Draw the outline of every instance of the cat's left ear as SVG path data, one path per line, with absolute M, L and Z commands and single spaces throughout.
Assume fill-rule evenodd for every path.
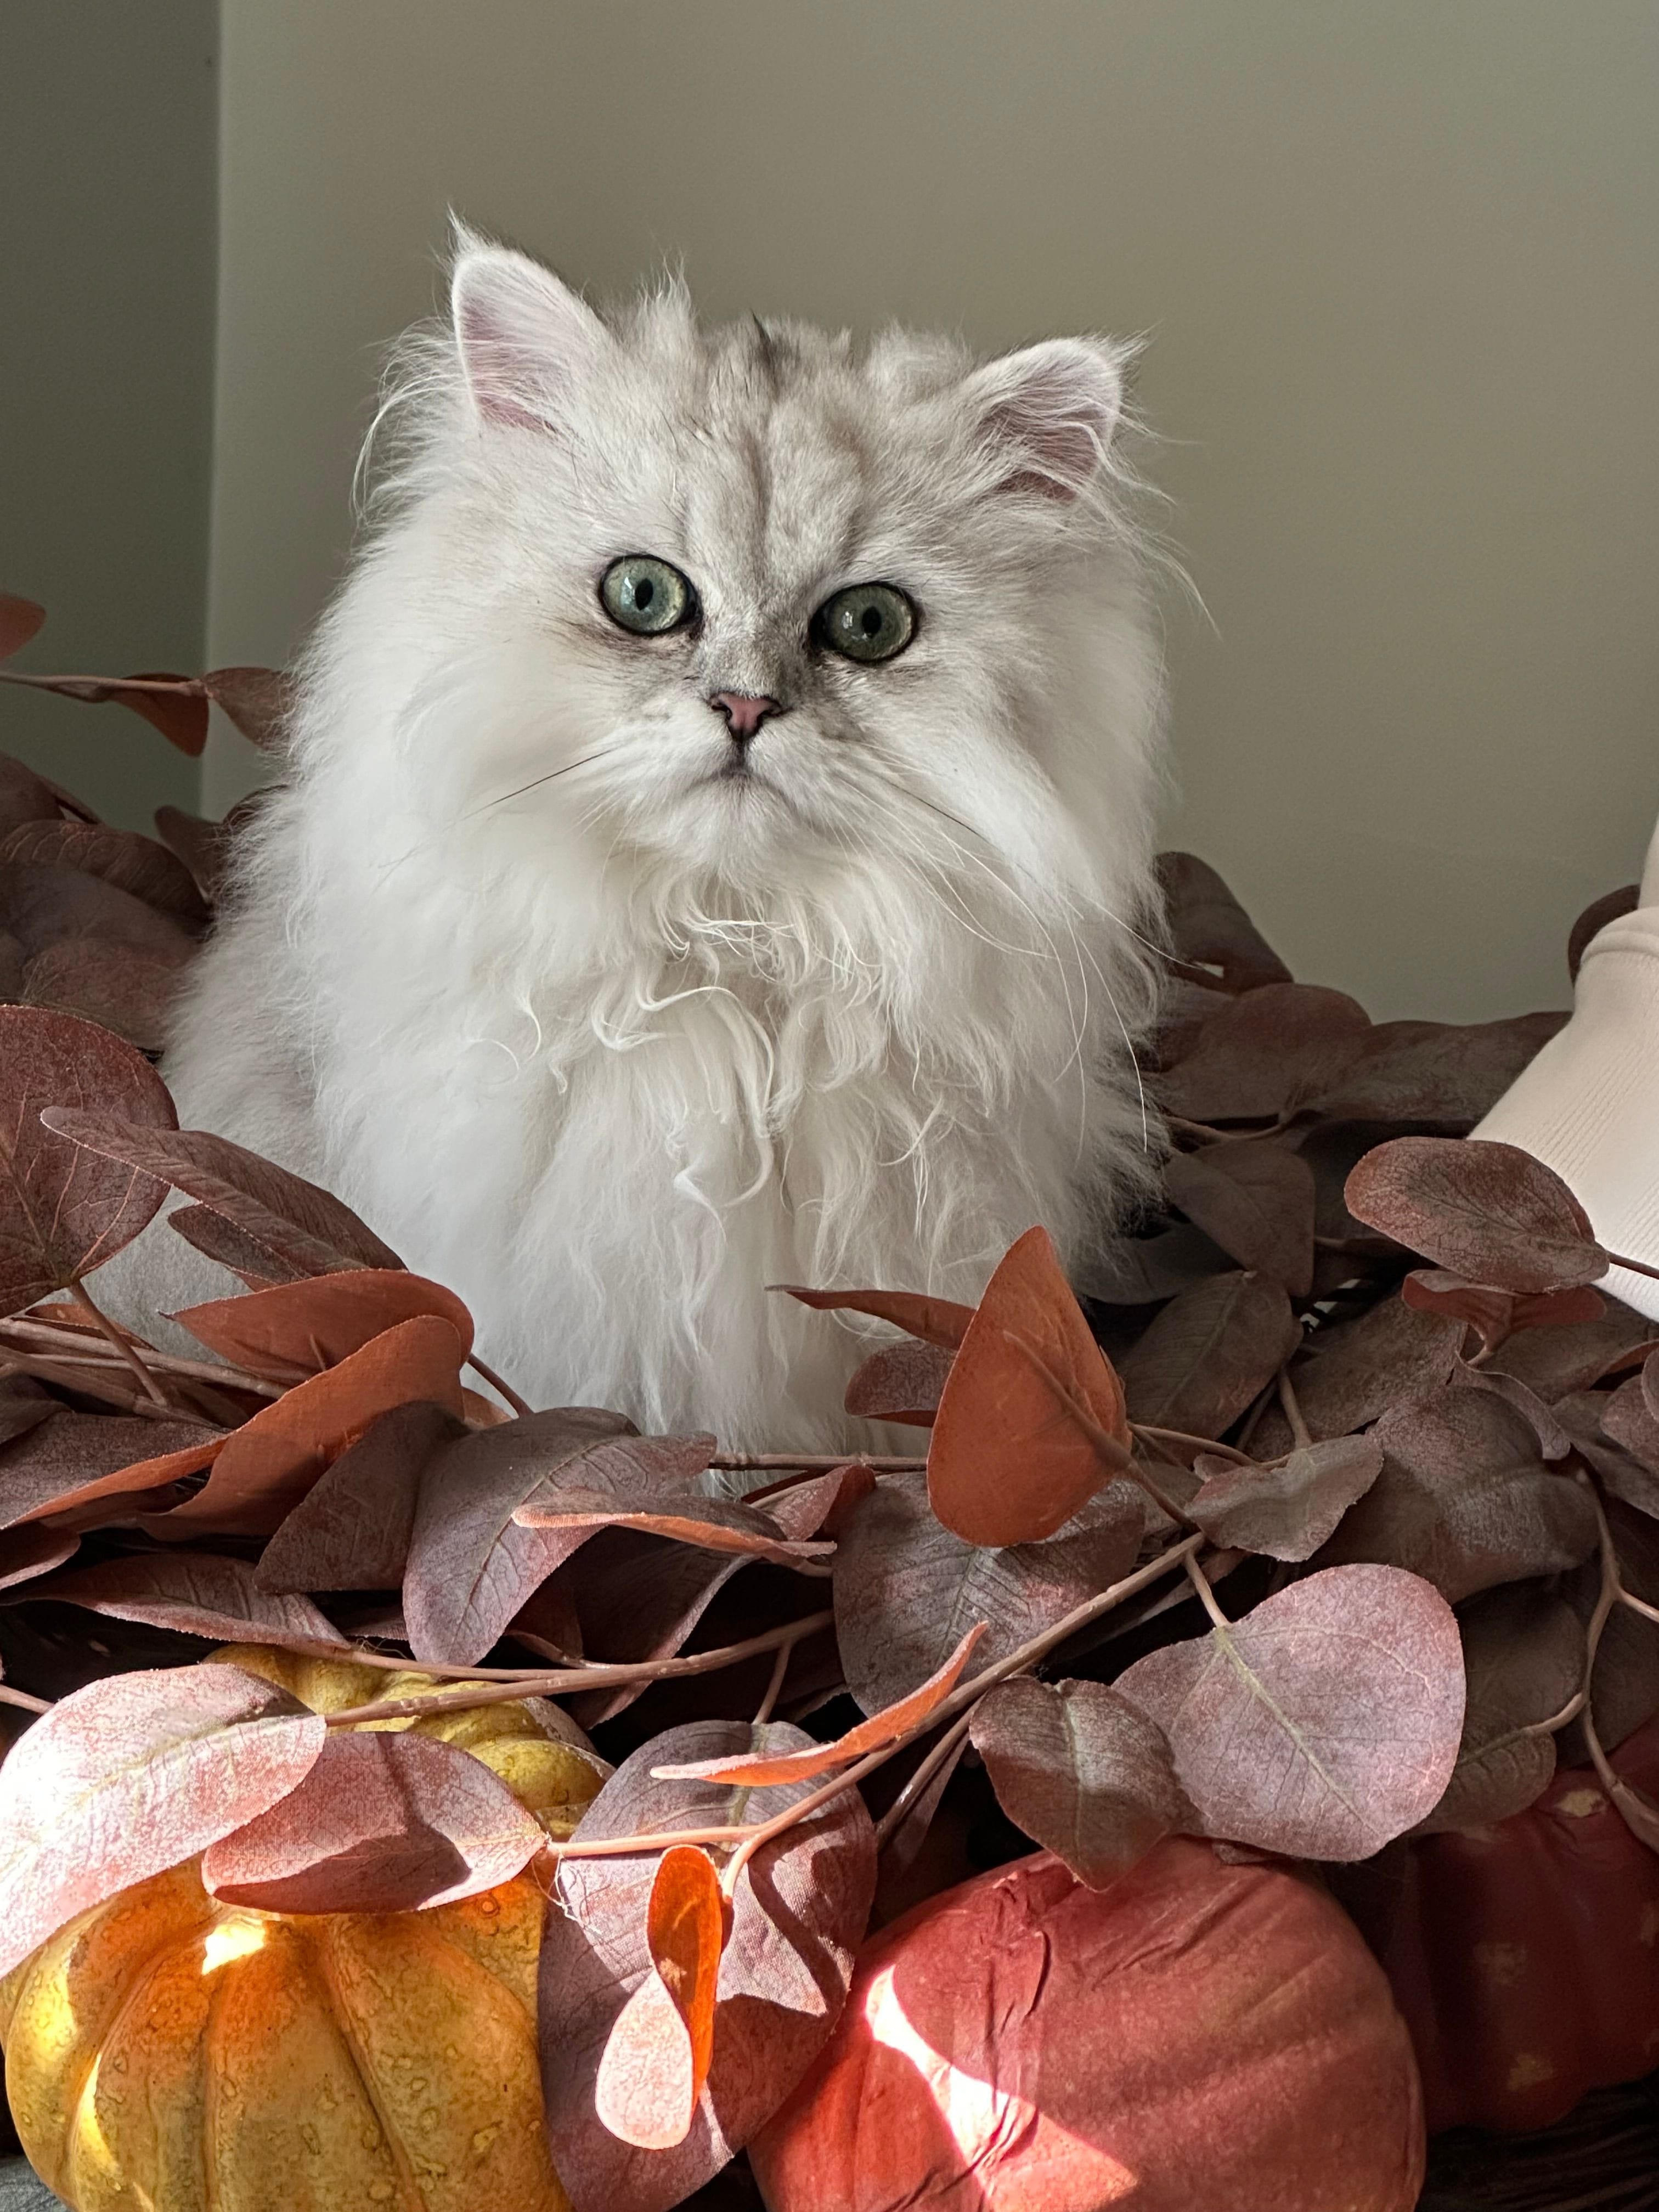
M 557 425 L 562 392 L 576 367 L 614 343 L 604 324 L 578 294 L 537 262 L 513 249 L 466 242 L 453 270 L 451 297 L 455 337 L 469 391 L 480 416 L 487 422 L 519 428 L 547 428 Z
M 1060 338 L 1039 343 L 986 364 L 970 374 L 964 389 L 978 419 L 978 431 L 1007 467 L 1000 490 L 1034 493 L 1063 503 L 1077 500 L 1104 465 L 1122 413 L 1125 365 L 1133 349 L 1103 339 Z

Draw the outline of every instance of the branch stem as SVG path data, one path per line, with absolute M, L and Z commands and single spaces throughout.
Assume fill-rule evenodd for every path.
M 137 1351 L 93 1299 L 78 1279 L 70 1285 L 70 1295 L 112 1346 L 117 1356 L 132 1371 L 144 1394 L 155 1404 L 169 1412 L 173 1410 L 169 1401 Z

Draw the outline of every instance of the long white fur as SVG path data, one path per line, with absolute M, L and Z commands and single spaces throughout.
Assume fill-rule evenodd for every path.
M 708 1426 L 732 1448 L 836 1446 L 847 1436 L 842 1389 L 866 1340 L 765 1290 L 776 1280 L 908 1286 L 971 1299 L 1011 1238 L 1041 1220 L 1074 1261 L 1145 1176 L 1150 1144 L 1131 1056 L 1150 1012 L 1151 833 L 1160 728 L 1160 668 L 1119 417 L 1125 348 L 1060 339 L 982 365 L 955 342 L 890 331 L 866 348 L 792 323 L 702 331 L 678 282 L 605 319 L 534 262 L 462 235 L 449 325 L 406 345 L 390 412 L 397 442 L 376 524 L 307 655 L 289 782 L 264 815 L 228 916 L 201 964 L 165 1068 L 185 1123 L 225 1133 L 337 1190 L 416 1267 L 457 1289 L 478 1317 L 481 1351 L 537 1402 L 603 1402 L 656 1431 Z M 915 642 L 887 665 L 855 665 L 809 643 L 811 614 L 836 588 L 875 578 L 902 586 L 921 611 Z M 692 578 L 704 611 L 695 631 L 640 640 L 609 623 L 596 587 L 612 559 L 654 553 Z M 781 698 L 751 750 L 761 782 L 711 781 L 731 743 L 708 696 L 723 689 Z

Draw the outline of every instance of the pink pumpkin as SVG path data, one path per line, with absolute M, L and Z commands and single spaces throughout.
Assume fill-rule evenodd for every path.
M 1047 1852 L 1017 1862 L 928 1901 L 867 1944 L 841 2023 L 818 2063 L 750 2151 L 769 2212 L 1412 2212 L 1422 2182 L 1425 2138 L 1412 2047 L 1382 1973 L 1347 1917 L 1312 1882 L 1279 1863 L 1226 1864 L 1206 1843 L 1169 1839 L 1107 1892 L 1091 1891 Z

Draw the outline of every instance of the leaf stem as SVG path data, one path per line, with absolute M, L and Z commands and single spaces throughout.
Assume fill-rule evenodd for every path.
M 496 1392 L 516 1417 L 527 1417 L 533 1410 L 526 1400 L 496 1372 L 478 1358 L 476 1352 L 469 1354 L 466 1364 L 492 1389 Z
M 530 1695 L 553 1695 L 716 1671 L 759 1653 L 787 1647 L 833 1624 L 833 1613 L 826 1610 L 768 1631 L 738 1644 L 670 1659 L 551 1669 L 522 1674 L 511 1681 L 495 1680 L 455 1692 L 422 1693 L 343 1709 L 325 1717 L 330 1728 L 355 1726 L 371 1720 L 408 1717 L 520 1699 Z
M 1131 1431 L 1133 1437 L 1195 1449 L 1207 1454 L 1221 1456 L 1240 1465 L 1251 1466 L 1257 1464 L 1248 1452 L 1224 1443 L 1203 1437 L 1195 1434 L 1143 1423 L 1131 1422 Z
M 945 1762 L 954 1757 L 969 1731 L 976 1708 L 969 1709 L 939 1739 L 911 1775 L 875 1828 L 878 1852 L 885 1850 Z
M 1298 1449 L 1310 1445 L 1313 1440 L 1302 1413 L 1296 1392 L 1291 1381 L 1287 1364 L 1279 1370 L 1276 1378 L 1276 1389 L 1280 1405 L 1291 1429 L 1294 1443 Z
M 29 1693 L 4 1684 L 0 1684 L 0 1702 L 38 1714 L 45 1713 L 52 1709 L 52 1701 L 40 1698 Z
M 1659 1267 L 1624 1255 L 1608 1253 L 1609 1265 L 1655 1279 L 1659 1279 Z
M 793 1653 L 793 1646 L 787 1643 L 779 1646 L 768 1686 L 755 1716 L 753 1726 L 759 1728 L 769 1721 L 781 1691 Z
M 865 1465 L 876 1473 L 924 1473 L 927 1464 L 925 1457 L 885 1455 L 842 1452 L 834 1454 L 777 1453 L 715 1453 L 709 1457 L 708 1467 L 720 1471 L 797 1471 L 805 1474 L 830 1472 L 854 1463 Z
M 291 1387 L 217 1361 L 198 1360 L 162 1352 L 148 1345 L 143 1346 L 144 1363 L 153 1372 L 244 1390 L 271 1400 L 281 1396 Z M 44 1350 L 60 1349 L 66 1358 L 71 1356 L 71 1348 L 82 1358 L 95 1358 L 98 1364 L 116 1364 L 115 1354 L 88 1343 L 88 1332 L 72 1326 L 14 1316 L 0 1322 L 0 1340 L 19 1340 Z
M 118 1357 L 133 1373 L 145 1394 L 157 1405 L 171 1412 L 169 1401 L 133 1346 L 96 1304 L 78 1279 L 69 1285 L 70 1295 L 113 1348 Z
M 1188 1553 L 1184 1561 L 1185 1571 L 1214 1626 L 1224 1631 L 1231 1629 L 1231 1624 L 1219 1606 L 1209 1581 L 1192 1553 Z

